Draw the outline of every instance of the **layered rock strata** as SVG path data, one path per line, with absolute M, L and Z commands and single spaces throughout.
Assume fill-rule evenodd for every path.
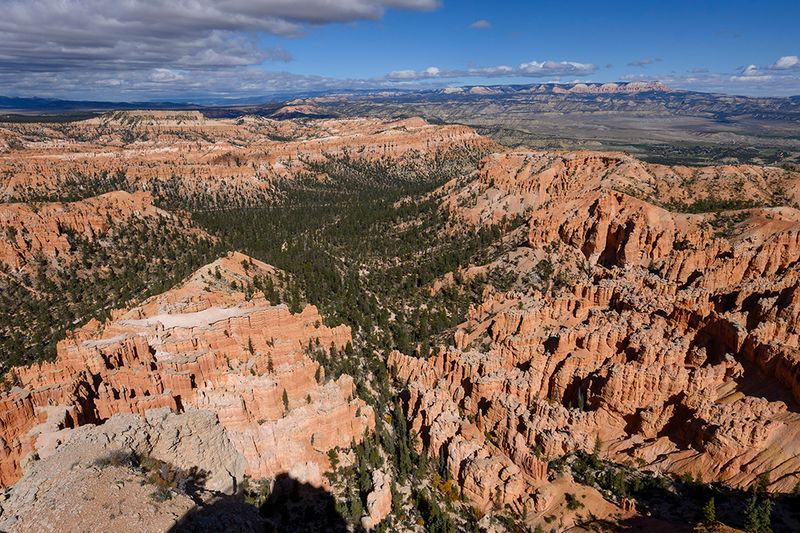
M 210 119 L 197 112 L 124 111 L 110 113 L 94 119 L 61 125 L 43 124 L 0 124 L 0 199 L 7 201 L 27 201 L 45 197 L 60 197 L 65 187 L 77 195 L 88 187 L 150 192 L 163 201 L 185 207 L 217 205 L 224 206 L 258 205 L 277 198 L 276 181 L 314 175 L 311 163 L 344 156 L 365 161 L 389 160 L 410 161 L 420 157 L 490 147 L 494 144 L 467 127 L 455 125 L 431 125 L 418 117 L 388 122 L 371 119 L 281 121 L 249 116 L 235 119 Z
M 275 276 L 274 268 L 239 254 L 231 254 L 199 270 L 181 286 L 149 299 L 132 310 L 114 312 L 111 320 L 103 324 L 91 322 L 59 343 L 57 361 L 12 369 L 13 388 L 0 396 L 0 483 L 10 485 L 22 475 L 24 458 L 58 445 L 64 429 L 103 422 L 118 413 L 146 413 L 152 409 L 165 407 L 177 412 L 192 408 L 215 412 L 237 450 L 247 459 L 246 474 L 260 479 L 288 471 L 296 479 L 318 485 L 324 483 L 321 474 L 329 468 L 327 451 L 337 446 L 347 447 L 375 425 L 372 410 L 354 395 L 353 379 L 345 375 L 334 381 L 326 379 L 324 369 L 307 354 L 310 347 L 343 349 L 351 339 L 348 326 L 326 327 L 313 305 L 294 315 L 285 305 L 271 305 L 262 295 L 243 292 L 256 276 Z
M 521 503 L 537 509 L 536 489 L 548 479 L 546 461 L 574 450 L 592 452 L 599 441 L 602 455 L 621 462 L 633 460 L 655 472 L 690 473 L 744 488 L 766 473 L 773 491 L 790 491 L 797 485 L 800 460 L 800 211 L 786 205 L 692 214 L 673 212 L 641 199 L 664 192 L 666 199 L 684 200 L 703 182 L 720 202 L 738 189 L 741 199 L 758 206 L 783 194 L 788 204 L 797 196 L 797 174 L 777 169 L 744 167 L 693 169 L 650 166 L 613 154 L 509 154 L 489 156 L 473 180 L 447 184 L 444 205 L 466 224 L 490 224 L 515 215 L 523 217 L 523 244 L 493 265 L 516 274 L 512 291 L 490 291 L 455 334 L 454 345 L 424 359 L 393 352 L 388 359 L 395 375 L 407 385 L 407 414 L 426 449 L 446 456 L 449 469 L 470 498 L 485 509 L 497 503 Z M 742 180 L 741 186 L 716 187 L 733 179 Z

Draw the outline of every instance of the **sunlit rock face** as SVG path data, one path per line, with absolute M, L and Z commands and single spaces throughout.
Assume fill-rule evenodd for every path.
M 73 261 L 75 252 L 68 236 L 73 235 L 77 238 L 92 241 L 118 227 L 140 222 L 154 229 L 159 223 L 175 228 L 182 228 L 188 224 L 185 218 L 155 207 L 152 195 L 144 192 L 130 193 L 122 191 L 115 191 L 78 201 L 69 202 L 17 203 L 0 203 L 0 263 L 16 275 L 23 273 L 34 276 L 39 263 L 43 263 L 50 269 L 62 268 Z M 186 229 L 187 232 L 206 236 L 200 229 Z
M 307 354 L 309 346 L 343 349 L 352 338 L 348 326 L 326 327 L 313 305 L 294 315 L 285 305 L 273 305 L 261 295 L 242 292 L 257 277 L 275 277 L 276 269 L 235 252 L 197 271 L 184 283 L 129 310 L 115 311 L 107 323 L 91 322 L 59 343 L 57 361 L 12 369 L 16 386 L 0 397 L 2 444 L 0 481 L 8 486 L 22 475 L 24 459 L 34 453 L 45 455 L 70 438 L 71 429 L 85 424 L 99 424 L 119 413 L 146 414 L 150 409 L 167 408 L 178 413 L 191 408 L 214 412 L 236 449 L 245 457 L 247 474 L 258 479 L 290 471 L 294 477 L 318 486 L 323 484 L 322 474 L 329 468 L 327 452 L 336 446 L 345 447 L 360 441 L 365 431 L 375 427 L 372 409 L 355 396 L 353 379 L 345 374 L 336 380 L 326 380 L 323 368 Z
M 705 481 L 718 480 L 740 488 L 751 485 L 761 473 L 769 475 L 771 490 L 790 491 L 795 485 L 800 458 L 800 213 L 796 208 L 798 173 L 752 166 L 695 168 L 650 165 L 621 154 L 521 152 L 491 155 L 473 176 L 446 184 L 443 206 L 467 226 L 502 224 L 517 216 L 520 222 L 509 236 L 521 244 L 491 266 L 514 273 L 511 291 L 490 290 L 458 329 L 452 346 L 422 358 L 394 352 L 388 359 L 394 375 L 407 384 L 406 413 L 430 453 L 445 453 L 450 470 L 470 498 L 484 508 L 528 500 L 547 479 L 546 461 L 574 450 L 593 451 L 599 438 L 603 455 L 621 462 L 632 460 L 653 471 L 700 474 Z M 707 201 L 708 211 L 694 214 L 676 212 L 681 204 L 691 206 L 697 200 Z M 742 209 L 717 207 L 736 198 Z M 473 266 L 464 277 L 481 272 Z
M 230 119 L 210 119 L 197 112 L 151 111 L 121 111 L 56 127 L 49 124 L 0 124 L 0 197 L 5 201 L 29 201 L 44 198 L 61 199 L 65 195 L 86 195 L 87 189 L 142 191 L 151 192 L 161 203 L 184 208 L 254 206 L 280 199 L 277 182 L 310 177 L 326 179 L 314 165 L 328 159 L 345 157 L 364 162 L 392 161 L 413 163 L 419 156 L 432 157 L 460 151 L 494 147 L 493 143 L 466 126 L 430 124 L 419 118 L 390 121 L 360 118 L 356 119 L 276 120 L 253 116 Z M 17 148 L 4 150 L 10 144 Z
M 0 530 L 17 532 L 38 531 L 77 531 L 87 527 L 100 531 L 129 531 L 156 532 L 170 530 L 179 519 L 191 513 L 196 504 L 193 497 L 212 503 L 213 494 L 232 495 L 244 480 L 245 460 L 232 444 L 225 429 L 214 413 L 189 408 L 179 414 L 165 408 L 149 410 L 145 416 L 121 412 L 99 425 L 88 424 L 75 429 L 61 429 L 58 445 L 51 449 L 40 448 L 40 454 L 26 463 L 24 476 L 4 492 L 0 508 Z M 258 529 L 258 515 L 242 507 L 225 509 L 212 504 L 214 518 L 230 524 L 252 524 L 249 530 Z M 179 490 L 169 492 L 168 497 L 157 497 L 154 476 L 160 476 L 162 483 L 176 486 Z

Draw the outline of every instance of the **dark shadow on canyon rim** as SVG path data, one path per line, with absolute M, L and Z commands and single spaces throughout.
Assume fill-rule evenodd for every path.
M 168 532 L 172 533 L 199 532 L 263 532 L 267 533 L 320 532 L 343 533 L 347 531 L 347 524 L 344 518 L 337 512 L 334 498 L 328 491 L 297 480 L 284 472 L 276 478 L 269 498 L 259 507 L 246 502 L 241 492 L 231 496 L 219 496 L 204 504 L 196 506 L 179 520 Z

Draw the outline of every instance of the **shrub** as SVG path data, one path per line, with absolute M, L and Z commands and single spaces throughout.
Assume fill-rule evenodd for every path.
M 578 499 L 574 494 L 570 493 L 565 494 L 566 501 L 566 505 L 569 510 L 576 510 L 584 507 L 584 504 L 578 500 Z

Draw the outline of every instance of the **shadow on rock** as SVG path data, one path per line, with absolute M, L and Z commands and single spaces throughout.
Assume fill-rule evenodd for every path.
M 337 512 L 334 497 L 325 490 L 297 480 L 284 473 L 277 477 L 270 496 L 260 509 L 261 514 L 267 521 L 266 531 L 278 533 L 284 533 L 300 531 L 311 532 L 330 532 L 335 533 L 347 531 L 346 520 Z
M 219 496 L 198 505 L 187 513 L 169 529 L 169 533 L 185 533 L 226 532 L 237 533 L 269 531 L 266 521 L 260 516 L 256 507 L 246 502 L 241 494 L 230 496 Z
M 325 490 L 296 480 L 285 473 L 276 478 L 269 496 L 259 508 L 245 501 L 244 495 L 240 493 L 232 496 L 219 496 L 192 509 L 170 529 L 170 533 L 201 532 L 263 532 L 268 533 L 321 532 L 342 533 L 347 531 L 347 524 L 343 517 L 337 512 L 333 496 Z

